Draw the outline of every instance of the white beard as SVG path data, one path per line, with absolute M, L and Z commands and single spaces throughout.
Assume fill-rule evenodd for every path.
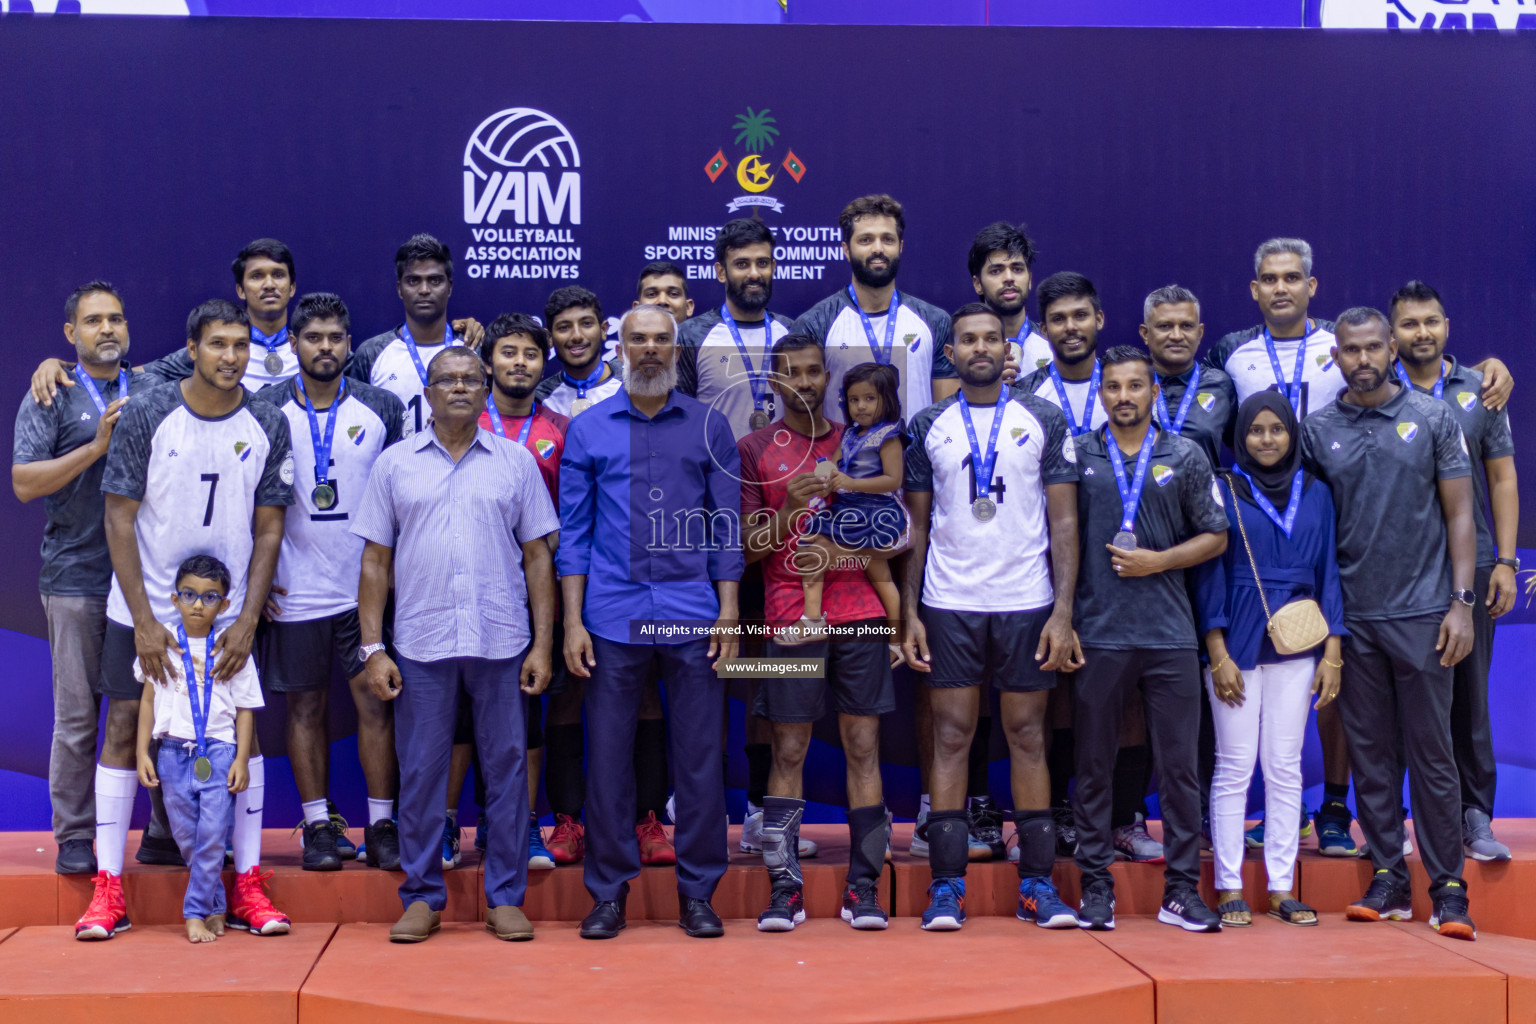
M 676 388 L 678 381 L 678 372 L 676 360 L 659 375 L 652 377 L 635 372 L 626 353 L 623 362 L 623 370 L 624 386 L 627 393 L 634 397 L 647 398 L 663 397 Z

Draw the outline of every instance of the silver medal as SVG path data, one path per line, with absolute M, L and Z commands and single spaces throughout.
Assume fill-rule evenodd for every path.
M 1120 531 L 1114 537 L 1112 543 L 1114 547 L 1122 550 L 1131 551 L 1137 549 L 1137 539 L 1134 533 L 1127 531 Z
M 974 518 L 981 522 L 989 522 L 994 518 L 997 512 L 997 507 L 994 501 L 985 495 L 974 500 L 971 505 L 971 510 Z
M 263 364 L 266 371 L 269 375 L 276 375 L 281 373 L 283 369 L 283 359 L 276 351 L 269 351 L 266 356 Z
M 829 460 L 815 464 L 813 471 L 813 475 L 822 480 L 829 480 L 837 472 L 837 468 L 836 464 Z
M 212 776 L 212 768 L 211 761 L 205 756 L 198 756 L 194 761 L 193 770 L 195 778 L 201 782 L 208 782 Z
M 579 397 L 572 402 L 571 409 L 571 415 L 574 416 L 584 411 L 592 405 L 591 401 L 584 397 Z
M 770 420 L 769 415 L 764 410 L 758 409 L 752 413 L 749 421 L 751 429 L 755 431 L 765 428 L 769 424 Z
M 328 510 L 336 504 L 336 492 L 334 487 L 327 483 L 321 483 L 316 485 L 312 492 L 312 499 L 316 508 L 322 511 Z

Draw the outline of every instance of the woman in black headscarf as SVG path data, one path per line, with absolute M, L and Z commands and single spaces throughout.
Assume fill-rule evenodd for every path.
M 1262 765 L 1265 783 L 1265 858 L 1270 894 L 1270 915 L 1293 925 L 1316 925 L 1316 912 L 1295 898 L 1293 889 L 1302 797 L 1301 751 L 1313 692 L 1320 707 L 1336 698 L 1340 684 L 1341 638 L 1345 633 L 1335 548 L 1335 511 L 1329 487 L 1301 469 L 1299 425 L 1287 397 L 1274 390 L 1251 395 L 1238 409 L 1234 434 L 1235 466 L 1218 481 L 1231 527 L 1226 553 L 1197 570 L 1197 611 L 1210 659 L 1206 675 L 1217 739 L 1217 759 L 1210 800 L 1210 827 L 1215 856 L 1217 909 L 1227 927 L 1251 924 L 1251 912 L 1240 892 L 1246 795 L 1256 760 Z M 1330 633 L 1322 645 L 1299 654 L 1281 655 L 1267 632 L 1270 616 L 1292 601 L 1309 598 L 1318 602 Z

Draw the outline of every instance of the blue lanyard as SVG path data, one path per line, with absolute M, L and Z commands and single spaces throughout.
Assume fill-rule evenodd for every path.
M 1068 423 L 1070 436 L 1077 437 L 1089 431 L 1092 419 L 1091 410 L 1100 385 L 1101 367 L 1099 360 L 1095 358 L 1094 367 L 1089 381 L 1088 396 L 1085 404 L 1083 422 L 1079 425 L 1074 416 L 1063 381 L 1054 361 L 1048 364 L 1048 373 L 1055 386 L 1062 410 Z
M 101 393 L 94 379 L 83 371 L 78 364 L 75 369 L 75 377 L 91 398 L 100 415 L 105 415 L 108 404 Z M 129 372 L 126 366 L 120 366 L 118 381 L 118 397 L 122 398 L 129 394 L 130 382 Z
M 591 375 L 581 380 L 574 379 L 562 369 L 561 376 L 565 383 L 576 390 L 578 399 L 585 398 L 587 388 L 595 386 L 602 376 L 606 364 L 600 359 L 598 365 Z
M 1124 460 L 1113 437 L 1106 428 L 1105 441 L 1121 498 L 1123 514 L 1121 524 L 1121 531 L 1133 531 L 1141 494 L 1153 447 L 1155 430 L 1149 426 L 1141 447 L 1132 481 L 1127 485 Z
M 501 416 L 492 396 L 487 397 L 487 412 L 493 431 L 497 436 L 505 439 L 507 435 Z M 517 440 L 518 445 L 525 445 L 529 436 L 532 423 L 537 413 L 537 402 L 534 402 L 520 430 Z
M 422 386 L 426 386 L 428 382 L 428 372 L 420 357 L 416 344 L 408 326 L 402 322 L 400 329 L 400 336 L 406 347 L 418 373 Z M 451 323 L 445 323 L 444 347 L 450 347 L 460 343 L 453 333 Z
M 250 335 L 251 339 L 261 345 L 270 353 L 276 354 L 279 347 L 288 340 L 289 331 L 286 325 L 277 332 L 270 336 L 266 335 L 253 325 L 250 328 Z
M 188 638 L 183 624 L 177 624 L 177 635 L 182 654 L 184 671 L 191 701 L 191 713 L 198 755 L 206 758 L 207 750 L 206 728 L 211 708 L 212 680 L 211 675 L 214 650 L 214 637 L 212 629 L 206 639 L 202 701 L 199 705 L 198 683 Z
M 1034 326 L 1027 316 L 1026 317 L 1019 331 L 1015 337 L 1011 339 L 1011 342 L 1018 345 L 1020 349 L 1020 356 L 1022 356 L 1025 341 L 1034 330 Z
M 1197 364 L 1194 368 L 1184 396 L 1180 403 L 1176 417 L 1170 422 L 1168 409 L 1161 386 L 1159 390 L 1156 405 L 1160 425 L 1176 434 L 1180 434 L 1192 406 L 1200 378 L 1200 368 Z
M 1298 341 L 1294 372 L 1294 381 L 1287 380 L 1283 373 L 1274 341 L 1266 325 L 1263 331 L 1263 338 L 1277 383 L 1282 387 L 1296 414 L 1300 418 L 1300 404 L 1307 343 L 1310 331 L 1304 322 L 1304 334 Z
M 875 361 L 883 365 L 890 365 L 895 339 L 896 322 L 899 310 L 899 293 L 893 288 L 888 309 L 883 347 L 877 342 L 870 318 L 860 307 L 854 287 L 851 283 L 847 289 L 850 301 L 860 319 Z
M 331 451 L 340 404 L 346 396 L 346 379 L 341 377 L 338 392 L 330 408 L 323 441 L 320 434 L 317 414 L 312 401 L 307 397 L 301 373 L 294 378 L 300 395 L 303 399 L 311 434 L 315 460 L 314 474 L 317 485 L 322 485 L 327 482 Z
M 1440 374 L 1433 388 L 1433 396 L 1436 401 L 1442 400 L 1446 375 L 1443 361 Z M 1415 386 L 1400 359 L 1396 363 L 1396 372 L 1401 381 L 1411 389 Z
M 1246 472 L 1239 467 L 1233 468 L 1248 481 L 1254 502 L 1289 538 L 1292 532 L 1299 509 L 1302 492 L 1303 471 L 1299 470 L 1294 475 L 1287 507 L 1283 517 Z
M 987 494 L 991 489 L 993 473 L 998 456 L 997 442 L 1009 399 L 1009 390 L 1005 386 L 1000 391 L 993 418 L 986 453 L 982 453 L 972 419 L 970 405 L 963 392 L 957 392 L 959 406 L 966 431 L 972 459 L 972 464 L 979 494 Z
M 744 367 L 746 371 L 755 409 L 762 410 L 768 389 L 767 382 L 767 371 L 772 349 L 772 318 L 764 309 L 764 353 L 762 371 L 755 370 L 752 361 L 737 325 L 725 304 L 721 305 L 720 314 L 739 352 Z

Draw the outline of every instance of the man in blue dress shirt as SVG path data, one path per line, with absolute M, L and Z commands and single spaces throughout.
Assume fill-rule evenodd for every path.
M 645 304 L 627 312 L 619 329 L 625 388 L 571 421 L 560 473 L 561 542 L 556 559 L 567 617 L 564 654 L 571 674 L 585 679 L 588 744 L 586 885 L 596 904 L 580 926 L 583 938 L 613 938 L 624 926 L 628 880 L 640 872 L 639 852 L 633 825 L 635 786 L 632 757 L 642 684 L 654 665 L 664 679 L 672 718 L 670 741 L 679 816 L 675 838 L 681 926 L 694 937 L 719 937 L 723 928 L 709 901 L 727 866 L 724 789 L 720 766 L 724 684 L 715 676 L 715 662 L 735 657 L 738 584 L 744 565 L 741 549 L 739 458 L 732 430 L 720 417 L 708 418 L 706 406 L 677 392 L 676 321 L 663 307 Z

